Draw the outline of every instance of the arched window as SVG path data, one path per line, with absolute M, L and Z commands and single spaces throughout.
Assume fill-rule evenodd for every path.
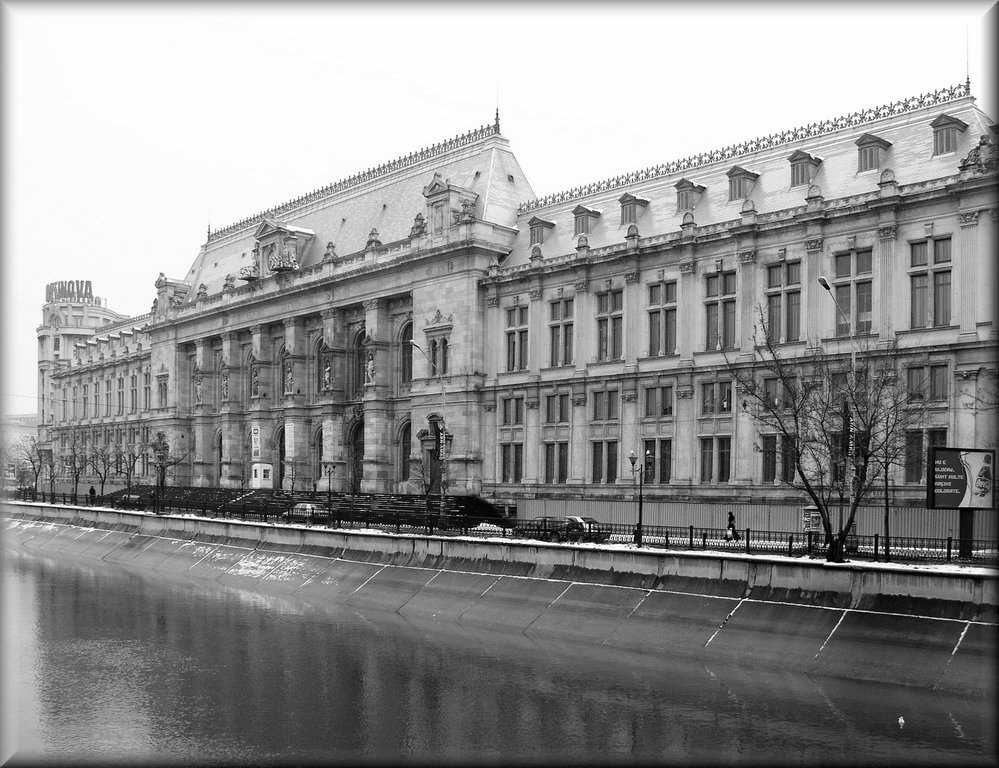
M 449 365 L 449 347 L 448 340 L 445 338 L 440 340 L 440 362 L 439 371 L 441 375 L 445 375 L 448 373 Z
M 407 322 L 403 327 L 400 337 L 400 381 L 403 385 L 411 383 L 413 374 L 413 349 L 411 343 L 413 339 L 413 326 L 411 322 Z
M 400 472 L 400 481 L 408 481 L 410 477 L 410 460 L 412 435 L 411 424 L 407 423 L 402 429 L 399 448 Z
M 365 334 L 363 328 L 355 334 L 350 352 L 351 360 L 348 385 L 347 389 L 351 398 L 356 399 L 363 396 L 365 377 L 365 366 L 366 362 L 363 345 L 364 338 Z
M 437 340 L 431 340 L 429 344 L 429 356 L 431 364 L 431 369 L 430 374 L 433 376 L 437 376 L 439 371 L 438 356 L 438 344 Z

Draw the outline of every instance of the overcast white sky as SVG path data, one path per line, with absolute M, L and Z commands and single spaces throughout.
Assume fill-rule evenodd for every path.
M 958 83 L 969 73 L 979 106 L 996 119 L 992 1 L 937 3 L 728 4 L 724 3 L 330 3 L 58 3 L 2 0 L 3 208 L 2 212 L 3 410 L 8 415 L 35 412 L 36 336 L 47 282 L 91 279 L 95 294 L 107 298 L 112 309 L 134 315 L 150 310 L 157 274 L 184 277 L 205 238 L 207 225 L 219 228 L 336 180 L 493 121 L 498 98 L 502 128 L 538 196 Z

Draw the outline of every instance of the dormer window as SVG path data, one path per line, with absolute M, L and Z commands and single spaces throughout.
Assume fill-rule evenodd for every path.
M 602 212 L 579 205 L 572 211 L 575 218 L 574 231 L 574 236 L 589 234 L 591 222 L 598 218 Z
M 534 217 L 528 222 L 530 229 L 530 246 L 539 245 L 543 244 L 547 232 L 555 227 L 554 223 L 550 221 L 544 220 L 538 217 Z
M 635 223 L 649 203 L 650 200 L 639 198 L 629 193 L 626 193 L 618 199 L 621 206 L 621 225 Z
M 729 201 L 734 201 L 747 198 L 755 183 L 759 175 L 738 166 L 735 166 L 726 174 L 729 178 Z
M 788 159 L 791 164 L 791 187 L 795 187 L 810 184 L 821 161 L 820 159 L 800 150 L 792 154 Z
M 858 173 L 880 169 L 882 153 L 888 150 L 892 144 L 883 138 L 866 133 L 855 141 L 858 148 Z
M 677 194 L 677 212 L 692 211 L 696 206 L 706 187 L 700 185 L 696 185 L 683 177 L 675 186 Z
M 962 120 L 946 115 L 940 115 L 929 124 L 933 129 L 933 156 L 956 152 L 960 137 L 968 126 Z

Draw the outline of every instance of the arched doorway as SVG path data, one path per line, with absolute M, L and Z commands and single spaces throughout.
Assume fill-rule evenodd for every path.
M 274 487 L 279 489 L 283 488 L 285 473 L 286 447 L 285 442 L 285 431 L 282 427 L 276 436 L 277 457 L 277 461 L 274 469 L 275 483 Z
M 361 484 L 363 477 L 364 439 L 364 426 L 363 421 L 359 421 L 354 425 L 349 444 L 350 448 L 349 465 L 349 488 L 351 493 L 359 493 L 361 490 Z

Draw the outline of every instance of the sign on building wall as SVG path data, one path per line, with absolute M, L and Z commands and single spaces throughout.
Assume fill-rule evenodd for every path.
M 260 428 L 255 426 L 251 430 L 251 458 L 260 458 Z
M 995 460 L 995 450 L 964 449 L 945 447 L 930 447 L 928 459 L 927 507 L 933 509 L 993 509 L 993 480 Z

